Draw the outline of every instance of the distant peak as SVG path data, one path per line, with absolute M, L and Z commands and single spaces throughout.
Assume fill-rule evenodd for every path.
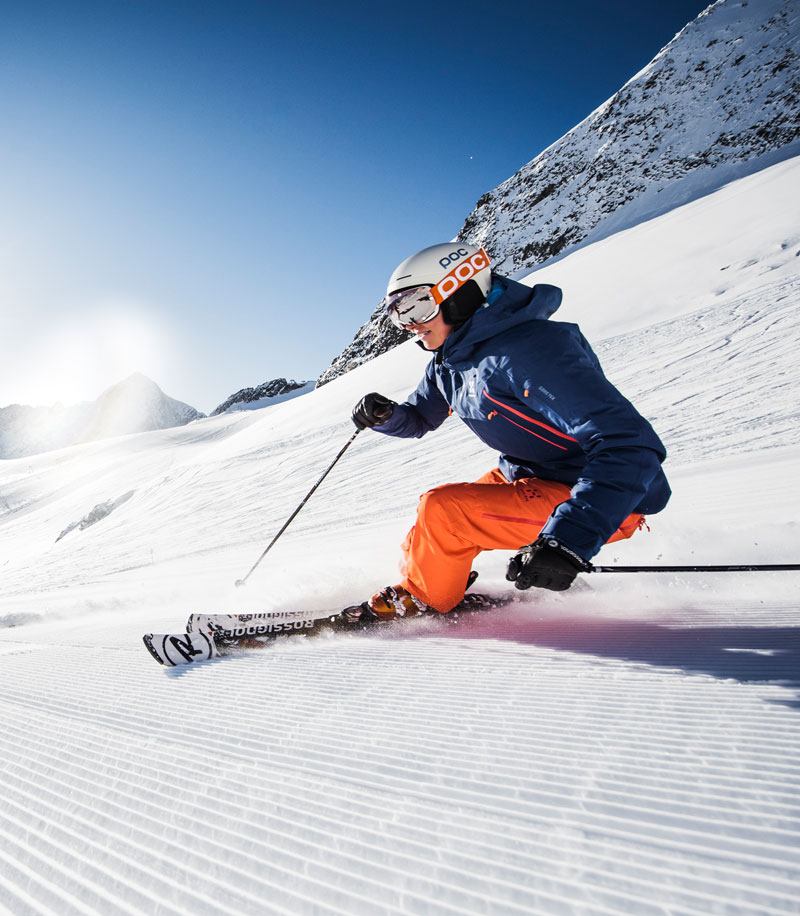
M 142 373 L 138 372 L 134 372 L 119 382 L 114 385 L 110 386 L 111 388 L 126 387 L 141 387 L 160 388 L 154 381 Z

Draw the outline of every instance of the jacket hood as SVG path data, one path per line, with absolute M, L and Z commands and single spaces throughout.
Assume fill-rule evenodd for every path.
M 459 361 L 469 356 L 475 346 L 512 328 L 529 321 L 547 319 L 556 312 L 562 302 L 562 292 L 560 288 L 546 284 L 536 284 L 532 288 L 508 278 L 494 275 L 493 285 L 486 302 L 466 323 L 448 336 L 439 352 L 442 358 L 448 362 Z

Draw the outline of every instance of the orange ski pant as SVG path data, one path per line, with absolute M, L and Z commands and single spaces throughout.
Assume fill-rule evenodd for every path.
M 534 541 L 556 506 L 570 498 L 571 489 L 568 485 L 536 478 L 528 478 L 509 483 L 499 469 L 493 469 L 474 483 L 456 483 L 439 486 L 421 496 L 416 521 L 402 545 L 404 556 L 402 585 L 415 596 L 439 612 L 448 612 L 462 600 L 473 559 L 484 550 L 501 549 L 513 550 Z M 609 539 L 609 543 L 629 537 L 644 524 L 644 517 L 634 512 Z

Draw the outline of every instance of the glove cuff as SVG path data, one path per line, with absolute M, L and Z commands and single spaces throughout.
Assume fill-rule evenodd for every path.
M 388 422 L 392 416 L 396 405 L 394 401 L 388 400 L 386 404 L 376 404 L 373 410 L 373 415 L 375 418 L 375 426 L 381 426 Z
M 566 560 L 574 565 L 577 570 L 584 572 L 591 572 L 594 568 L 592 564 L 556 538 L 548 535 L 537 538 L 530 546 L 532 548 L 548 548 L 556 551 Z

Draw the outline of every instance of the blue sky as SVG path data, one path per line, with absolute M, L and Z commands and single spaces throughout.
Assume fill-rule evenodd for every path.
M 559 4 L 538 2 L 356 3 L 136 0 L 54 3 L 4 2 L 0 46 L 0 91 L 3 101 L 0 142 L 0 404 L 89 400 L 134 370 L 146 373 L 171 395 L 208 412 L 235 390 L 278 376 L 314 379 L 348 343 L 381 297 L 394 265 L 418 248 L 454 237 L 477 200 L 575 125 L 651 59 L 706 4 L 685 0 L 632 4 L 628 0 Z

